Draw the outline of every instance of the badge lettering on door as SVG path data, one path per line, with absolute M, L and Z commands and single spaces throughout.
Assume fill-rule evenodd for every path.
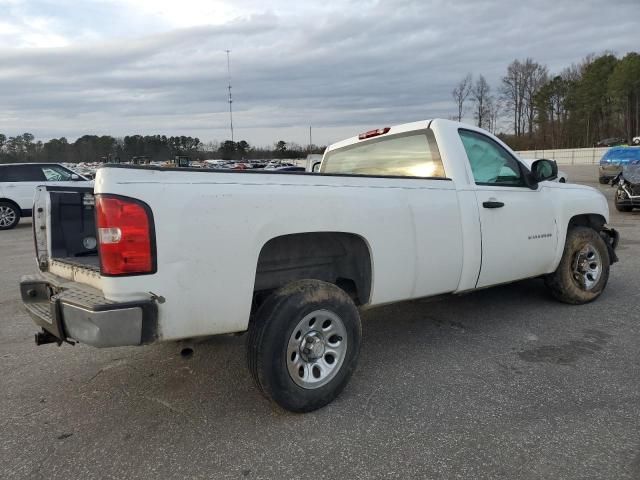
M 539 234 L 529 235 L 528 238 L 529 240 L 538 239 L 548 238 L 552 237 L 552 233 L 546 233 L 544 234 Z

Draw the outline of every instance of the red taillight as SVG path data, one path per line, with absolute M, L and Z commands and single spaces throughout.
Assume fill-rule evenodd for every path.
M 358 136 L 359 140 L 362 140 L 381 135 L 388 133 L 390 131 L 390 127 L 383 127 L 385 128 L 381 128 L 373 130 L 372 130 L 362 133 Z
M 151 212 L 148 206 L 137 200 L 125 197 L 97 195 L 95 206 L 101 269 L 101 275 L 121 275 L 155 273 L 155 243 L 153 239 L 153 221 Z

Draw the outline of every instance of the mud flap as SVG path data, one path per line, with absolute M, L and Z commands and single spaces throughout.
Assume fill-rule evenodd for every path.
M 602 227 L 599 233 L 605 242 L 609 255 L 610 260 L 610 264 L 614 264 L 619 260 L 615 252 L 619 242 L 619 233 L 616 229 L 606 227 Z

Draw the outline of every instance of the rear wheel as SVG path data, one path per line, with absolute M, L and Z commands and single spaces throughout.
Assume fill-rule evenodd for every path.
M 20 219 L 20 211 L 13 203 L 7 202 L 0 202 L 0 230 L 6 230 L 14 228 L 18 223 Z
M 335 285 L 315 280 L 302 280 L 291 283 L 272 294 L 258 310 L 255 320 L 250 326 L 247 342 L 247 355 L 249 368 L 258 387 L 266 396 L 284 409 L 295 412 L 307 412 L 323 407 L 337 397 L 347 384 L 356 366 L 361 340 L 361 325 L 357 308 L 349 296 Z
M 573 227 L 568 232 L 563 255 L 557 270 L 545 278 L 545 283 L 555 297 L 562 302 L 572 304 L 583 304 L 594 300 L 602 293 L 608 281 L 610 263 L 608 249 L 603 239 L 594 229 L 586 227 Z

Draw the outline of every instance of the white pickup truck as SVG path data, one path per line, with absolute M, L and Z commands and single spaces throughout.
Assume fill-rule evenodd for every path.
M 565 303 L 580 304 L 597 299 L 607 284 L 610 265 L 616 261 L 617 231 L 606 227 L 610 212 L 604 196 L 590 187 L 552 182 L 558 169 L 553 161 L 538 160 L 529 169 L 502 141 L 480 129 L 447 120 L 432 120 L 373 130 L 327 147 L 318 173 L 227 171 L 112 165 L 98 170 L 94 188 L 39 187 L 34 203 L 34 232 L 39 273 L 21 279 L 21 293 L 25 307 L 42 330 L 36 336 L 36 343 L 81 342 L 98 347 L 136 345 L 247 331 L 248 366 L 261 392 L 287 410 L 302 412 L 319 408 L 331 401 L 345 387 L 356 365 L 361 339 L 359 310 L 403 300 L 474 290 L 533 277 L 543 278 L 554 296 Z

